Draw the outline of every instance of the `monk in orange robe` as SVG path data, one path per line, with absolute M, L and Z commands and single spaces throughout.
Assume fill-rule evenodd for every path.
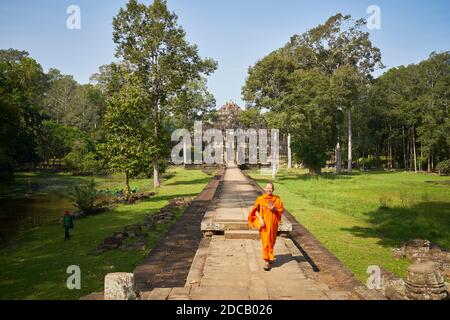
M 264 270 L 269 271 L 271 265 L 275 259 L 274 252 L 274 246 L 276 241 L 279 223 L 281 222 L 282 214 L 284 210 L 283 205 L 279 196 L 273 194 L 274 188 L 273 183 L 267 183 L 265 187 L 265 194 L 257 198 L 248 216 L 248 222 L 249 226 L 258 229 L 261 237 L 264 263 Z

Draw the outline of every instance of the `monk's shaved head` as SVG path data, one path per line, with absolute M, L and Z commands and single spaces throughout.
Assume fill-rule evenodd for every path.
M 266 190 L 269 186 L 272 188 L 272 191 L 276 190 L 275 189 L 274 184 L 272 182 L 268 182 L 265 187 Z

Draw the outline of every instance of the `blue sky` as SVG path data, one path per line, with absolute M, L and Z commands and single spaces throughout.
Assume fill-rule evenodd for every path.
M 169 9 L 179 15 L 179 23 L 186 29 L 188 41 L 198 44 L 201 56 L 214 58 L 219 64 L 218 70 L 208 80 L 208 87 L 215 96 L 219 107 L 231 99 L 244 106 L 241 97 L 241 88 L 245 81 L 248 67 L 267 54 L 285 44 L 293 34 L 299 34 L 325 21 L 330 16 L 338 12 L 351 15 L 355 18 L 368 17 L 367 6 L 376 5 L 381 8 L 381 30 L 369 30 L 373 43 L 381 49 L 384 63 L 388 68 L 404 64 L 416 63 L 426 58 L 433 51 L 450 50 L 450 1 L 446 0 L 399 0 L 393 1 L 369 0 L 316 0 L 168 0 Z M 126 4 L 127 0 L 0 0 L 0 48 L 14 48 L 27 51 L 47 70 L 51 67 L 59 68 L 64 74 L 72 74 L 79 83 L 87 83 L 91 75 L 97 71 L 99 66 L 115 60 L 111 21 L 120 8 Z M 73 4 L 81 8 L 81 30 L 66 29 L 67 7 Z M 140 1 L 148 4 L 153 1 Z

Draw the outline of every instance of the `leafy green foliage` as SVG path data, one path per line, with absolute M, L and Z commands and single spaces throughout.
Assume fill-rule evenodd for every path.
M 378 67 L 382 67 L 380 50 L 372 45 L 367 32 L 363 31 L 365 21 L 361 19 L 354 21 L 349 15 L 345 16 L 339 13 L 329 18 L 326 22 L 300 35 L 294 35 L 285 46 L 272 52 L 250 68 L 248 77 L 242 91 L 248 106 L 272 110 L 267 119 L 271 119 L 270 123 L 281 130 L 282 134 L 292 133 L 292 150 L 296 159 L 302 162 L 313 172 L 319 172 L 333 151 L 339 133 L 337 127 L 344 118 L 339 114 L 345 108 L 348 112 L 348 121 L 351 125 L 351 110 L 360 104 L 363 97 L 364 87 L 371 78 L 370 73 Z
M 87 150 L 93 150 L 94 148 L 93 144 L 85 134 L 75 128 L 65 125 L 56 123 L 52 121 L 46 120 L 42 122 L 41 133 L 38 139 L 38 144 L 37 151 L 41 160 L 46 162 L 50 159 L 59 159 L 65 157 L 72 149 L 77 141 Z
M 440 161 L 436 166 L 436 168 L 441 174 L 450 175 L 450 160 Z
M 0 146 L 0 174 L 7 176 L 19 165 L 29 162 L 37 161 L 38 156 L 36 152 L 36 146 L 40 131 L 42 103 L 47 84 L 47 78 L 43 71 L 41 66 L 36 61 L 29 57 L 27 52 L 10 49 L 6 50 L 0 50 L 0 121 L 2 122 Z
M 370 89 L 370 98 L 364 113 L 365 120 L 362 124 L 366 128 L 365 132 L 370 133 L 374 139 L 366 146 L 364 151 L 380 154 L 383 148 L 385 151 L 387 140 L 393 149 L 393 158 L 395 163 L 414 170 L 415 165 L 413 152 L 406 150 L 411 148 L 407 145 L 416 144 L 417 153 L 416 158 L 419 171 L 427 165 L 429 170 L 432 162 L 436 163 L 449 157 L 450 145 L 448 102 L 450 98 L 450 52 L 442 53 L 432 53 L 429 58 L 418 64 L 412 64 L 406 67 L 393 68 L 378 78 Z
M 331 98 L 328 94 L 329 90 L 329 82 L 326 76 L 314 70 L 307 71 L 299 70 L 293 73 L 290 80 L 290 94 L 285 97 L 285 103 L 290 105 L 292 110 L 291 126 L 292 138 L 292 150 L 296 158 L 301 159 L 306 167 L 310 169 L 311 173 L 320 173 L 321 169 L 329 157 L 329 151 L 333 148 L 335 141 L 335 114 Z
M 90 151 L 86 144 L 81 141 L 75 141 L 70 152 L 64 157 L 64 162 L 66 167 L 71 170 L 74 175 L 79 175 L 94 174 L 98 175 L 105 174 L 105 171 L 103 167 L 103 163 L 95 152 Z
M 75 207 L 76 207 L 85 213 L 90 214 L 94 213 L 97 208 L 101 205 L 98 201 L 101 193 L 100 191 L 96 190 L 96 186 L 93 176 L 91 179 L 80 184 L 74 187 L 73 191 L 69 193 L 69 197 L 73 202 Z
M 72 76 L 66 75 L 62 75 L 59 70 L 53 69 L 49 69 L 49 87 L 44 101 L 46 113 L 50 119 L 57 123 L 73 127 L 85 133 L 96 134 L 101 127 L 103 114 L 105 110 L 105 97 L 99 88 L 90 84 L 84 85 L 80 85 L 74 80 Z

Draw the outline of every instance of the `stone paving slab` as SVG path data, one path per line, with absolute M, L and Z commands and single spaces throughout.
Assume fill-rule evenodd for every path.
M 296 259 L 291 255 L 285 238 L 279 237 L 275 247 L 277 259 L 270 272 L 263 271 L 261 255 L 262 249 L 260 240 L 240 239 L 227 239 L 218 235 L 210 240 L 208 255 L 204 264 L 203 275 L 198 286 L 192 288 L 189 298 L 194 300 L 211 299 L 303 299 L 332 299 L 325 292 L 330 290 L 327 286 L 306 278 Z

